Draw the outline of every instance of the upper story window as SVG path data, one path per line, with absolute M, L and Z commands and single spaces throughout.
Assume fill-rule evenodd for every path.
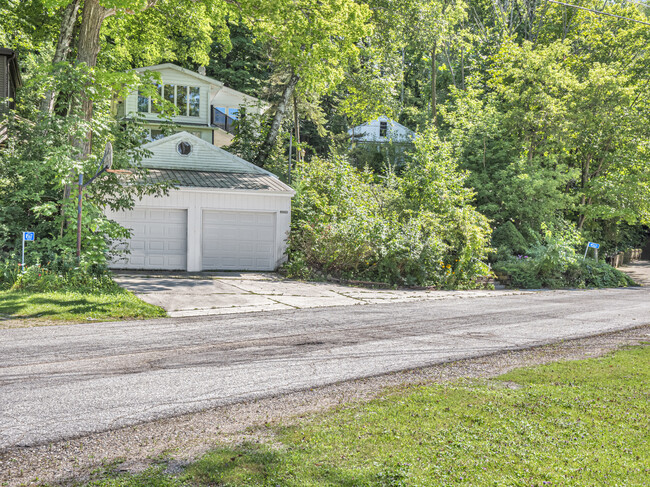
M 198 117 L 200 114 L 200 88 L 181 85 L 166 84 L 164 85 L 159 85 L 158 88 L 164 100 L 175 105 L 179 111 L 179 115 L 183 116 Z M 151 98 L 146 96 L 140 91 L 138 93 L 137 110 L 141 113 L 160 113 L 157 104 Z
M 381 137 L 385 137 L 387 136 L 387 132 L 388 126 L 387 121 L 380 121 L 379 136 Z

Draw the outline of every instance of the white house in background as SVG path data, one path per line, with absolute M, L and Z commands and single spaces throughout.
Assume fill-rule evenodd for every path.
M 170 63 L 157 65 L 135 69 L 136 72 L 146 76 L 147 72 L 159 73 L 162 82 L 158 87 L 162 96 L 177 107 L 181 113 L 171 118 L 181 129 L 219 147 L 227 146 L 232 142 L 234 130 L 233 125 L 238 118 L 240 107 L 245 106 L 248 112 L 260 114 L 269 106 L 256 98 L 227 87 L 222 82 L 198 73 L 191 71 Z M 137 115 L 144 119 L 145 126 L 150 132 L 151 141 L 163 136 L 161 129 L 161 123 L 155 103 L 142 92 L 134 91 L 118 104 L 117 115 L 128 118 Z
M 386 116 L 381 116 L 376 119 L 348 130 L 348 132 L 353 142 L 360 143 L 372 143 L 376 144 L 393 143 L 411 143 L 416 136 L 415 132 L 402 125 Z
M 144 160 L 143 165 L 150 168 L 150 178 L 154 181 L 175 181 L 178 187 L 163 197 L 148 196 L 137 202 L 133 210 L 108 214 L 109 218 L 132 230 L 132 237 L 126 243 L 131 253 L 109 264 L 114 268 L 200 271 L 205 270 L 274 270 L 284 261 L 291 214 L 291 199 L 295 192 L 271 173 L 217 147 L 210 141 L 187 132 L 180 132 L 143 145 L 153 156 Z M 199 96 L 199 113 L 209 105 Z M 206 86 L 196 84 L 199 90 L 209 90 Z

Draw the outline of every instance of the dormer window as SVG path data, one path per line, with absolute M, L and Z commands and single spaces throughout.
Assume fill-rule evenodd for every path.
M 387 135 L 387 130 L 388 126 L 387 125 L 387 121 L 380 121 L 379 136 L 382 137 L 386 137 Z

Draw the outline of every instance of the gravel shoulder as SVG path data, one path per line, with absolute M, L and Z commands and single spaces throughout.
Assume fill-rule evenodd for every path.
M 220 444 L 234 444 L 244 441 L 260 442 L 271 441 L 269 427 L 278 423 L 289 424 L 303 421 L 313 414 L 351 403 L 366 401 L 393 389 L 416 384 L 442 383 L 462 378 L 491 378 L 515 368 L 557 361 L 597 357 L 625 346 L 650 342 L 650 325 L 644 325 L 633 329 L 586 338 L 565 341 L 550 345 L 446 363 L 424 368 L 335 384 L 310 390 L 216 408 L 201 412 L 30 448 L 12 448 L 0 452 L 0 486 L 38 485 L 44 482 L 64 485 L 90 478 L 92 471 L 109 465 L 119 471 L 138 472 L 154 464 L 166 463 L 172 471 Z

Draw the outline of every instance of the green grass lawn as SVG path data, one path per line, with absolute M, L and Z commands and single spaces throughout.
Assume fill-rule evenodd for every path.
M 489 486 L 614 486 L 650 485 L 650 347 L 643 346 L 592 360 L 560 363 L 515 371 L 493 380 L 407 388 L 362 405 L 355 405 L 317 416 L 298 426 L 275 428 L 275 443 L 270 445 L 251 444 L 215 450 L 192 465 L 181 476 L 167 476 L 157 469 L 135 476 L 105 477 L 90 484 L 105 486 L 251 486 L 419 486 L 458 485 Z
M 163 309 L 144 302 L 128 291 L 103 294 L 95 294 L 71 292 L 40 292 L 18 291 L 0 291 L 0 319 L 9 317 L 26 320 L 37 323 L 41 321 L 64 321 L 79 322 L 91 320 L 105 320 L 139 318 L 154 318 L 166 315 Z

